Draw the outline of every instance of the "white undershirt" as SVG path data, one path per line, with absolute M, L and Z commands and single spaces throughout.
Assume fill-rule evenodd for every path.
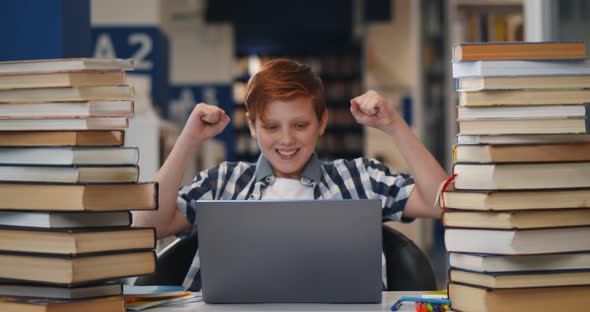
M 278 200 L 301 199 L 314 199 L 313 194 L 313 187 L 303 185 L 299 180 L 283 178 L 275 178 L 274 182 L 270 185 L 263 189 L 261 199 L 264 200 Z

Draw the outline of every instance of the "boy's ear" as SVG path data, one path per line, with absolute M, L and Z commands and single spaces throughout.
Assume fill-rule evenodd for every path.
M 322 115 L 320 122 L 319 129 L 319 134 L 320 136 L 324 134 L 327 125 L 328 115 L 328 110 L 326 109 Z
M 247 111 L 245 115 L 248 123 L 248 128 L 249 126 L 250 133 L 253 138 L 256 138 L 256 132 L 255 125 L 251 120 L 250 116 L 248 112 Z

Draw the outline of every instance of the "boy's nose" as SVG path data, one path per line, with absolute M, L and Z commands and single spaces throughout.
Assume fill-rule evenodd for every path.
M 286 130 L 288 131 L 284 131 L 281 135 L 280 143 L 286 145 L 293 143 L 296 140 L 292 131 Z

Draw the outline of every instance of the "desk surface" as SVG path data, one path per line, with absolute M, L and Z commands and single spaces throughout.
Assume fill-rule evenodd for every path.
M 402 296 L 421 296 L 422 292 L 383 292 L 382 304 L 208 304 L 200 302 L 168 307 L 164 307 L 146 310 L 152 312 L 197 312 L 201 311 L 208 312 L 231 311 L 390 311 L 392 304 Z M 411 304 L 404 305 L 400 311 L 415 311 L 415 307 Z

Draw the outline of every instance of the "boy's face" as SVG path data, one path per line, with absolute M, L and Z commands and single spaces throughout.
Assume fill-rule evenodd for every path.
M 248 117 L 247 118 L 252 136 L 257 139 L 259 147 L 272 166 L 277 177 L 299 179 L 304 167 L 314 151 L 318 138 L 325 130 L 327 119 L 327 112 L 323 113 L 322 120 L 317 119 L 311 98 L 300 97 L 291 100 L 270 102 L 266 107 L 264 121 L 257 116 L 254 125 Z

